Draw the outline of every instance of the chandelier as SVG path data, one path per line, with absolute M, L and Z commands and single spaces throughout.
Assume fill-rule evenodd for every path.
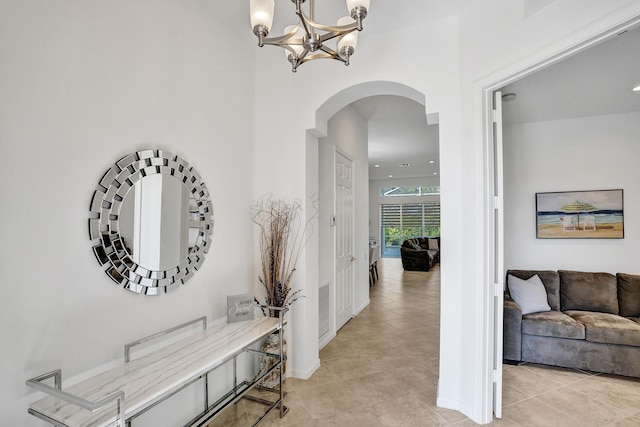
M 358 31 L 362 31 L 362 21 L 366 17 L 371 0 L 346 0 L 347 8 L 351 15 L 339 19 L 336 26 L 327 26 L 315 22 L 315 0 L 309 0 L 309 13 L 308 17 L 302 10 L 302 4 L 308 0 L 291 0 L 295 5 L 295 13 L 299 19 L 299 23 L 286 27 L 282 36 L 267 38 L 273 23 L 275 0 L 250 0 L 250 15 L 253 32 L 258 38 L 258 46 L 270 45 L 279 46 L 285 49 L 285 54 L 292 67 L 294 73 L 302 63 L 317 59 L 334 59 L 349 65 L 350 57 L 355 53 L 358 35 Z M 335 49 L 329 46 L 326 42 L 336 38 Z

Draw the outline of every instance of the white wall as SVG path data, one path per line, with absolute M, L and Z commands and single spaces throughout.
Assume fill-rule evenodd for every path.
M 327 136 L 327 119 L 345 105 L 360 98 L 345 99 L 343 91 L 353 88 L 360 89 L 359 84 L 371 82 L 385 86 L 385 82 L 406 86 L 410 98 L 419 92 L 426 95 L 427 112 L 440 112 L 441 123 L 445 114 L 449 125 L 445 134 L 450 137 L 458 131 L 459 127 L 456 114 L 458 102 L 457 94 L 458 72 L 457 24 L 456 19 L 433 23 L 428 26 L 380 34 L 362 35 L 358 50 L 349 67 L 329 61 L 306 64 L 295 74 L 290 73 L 287 63 L 282 61 L 282 53 L 260 50 L 256 60 L 260 65 L 260 72 L 256 76 L 256 99 L 265 102 L 256 106 L 256 160 L 255 194 L 273 191 L 292 197 L 303 197 L 305 191 L 318 193 L 306 185 L 314 176 L 305 174 L 304 165 L 313 160 L 313 153 L 305 152 L 305 141 L 309 133 L 315 137 Z M 300 328 L 303 315 L 317 317 L 313 302 L 307 299 L 293 309 L 293 346 L 306 340 L 310 336 L 317 336 L 317 325 L 308 325 L 306 330 Z M 308 353 L 307 358 L 292 360 L 294 371 L 309 372 L 317 362 L 317 354 Z M 305 275 L 299 265 L 298 273 L 305 278 L 304 289 L 317 293 L 318 282 Z M 425 43 L 417 47 L 408 41 L 438 39 L 438 43 Z M 316 117 L 316 112 L 320 110 L 331 114 Z M 347 101 L 335 109 L 336 101 Z M 285 117 L 287 126 L 282 126 Z M 328 109 L 322 109 L 326 102 Z
M 442 264 L 443 281 L 442 306 L 459 307 L 442 314 L 441 336 L 460 337 L 459 346 L 446 344 L 441 350 L 440 400 L 445 405 L 457 402 L 460 410 L 478 422 L 490 422 L 491 362 L 490 342 L 493 313 L 488 309 L 491 298 L 490 266 L 491 262 L 487 233 L 490 206 L 488 202 L 489 175 L 486 161 L 490 153 L 484 139 L 483 88 L 500 87 L 508 79 L 580 43 L 604 33 L 614 33 L 616 27 L 640 13 L 640 2 L 620 0 L 610 2 L 569 0 L 552 2 L 532 14 L 531 2 L 507 2 L 493 1 L 474 2 L 462 15 L 460 25 L 461 143 L 448 153 L 441 152 L 443 180 L 450 172 L 455 179 L 443 184 L 443 236 L 449 249 L 458 252 L 460 263 Z M 448 268 L 460 271 L 461 283 L 445 283 Z M 452 242 L 448 235 L 450 227 L 456 227 L 457 242 Z M 460 162 L 449 163 L 454 153 Z M 441 140 L 449 140 L 441 132 Z M 459 380 L 457 389 L 455 383 L 456 376 Z M 447 401 L 455 395 L 454 402 Z
M 319 210 L 318 219 L 318 242 L 319 256 L 318 263 L 319 269 L 318 282 L 320 287 L 328 284 L 333 288 L 335 277 L 334 278 L 335 260 L 335 227 L 332 227 L 330 222 L 335 213 L 335 160 L 336 146 L 326 140 L 329 138 L 323 138 L 319 140 L 318 148 L 319 152 L 318 161 L 318 168 L 319 172 L 318 187 Z
M 72 376 L 120 358 L 122 343 L 206 312 L 214 319 L 222 314 L 221 294 L 249 291 L 255 282 L 255 270 L 247 269 L 247 257 L 253 246 L 252 225 L 244 219 L 251 200 L 271 191 L 276 196 L 305 198 L 305 193 L 316 193 L 313 138 L 326 135 L 326 118 L 315 116 L 320 107 L 347 88 L 367 82 L 395 81 L 425 95 L 427 113 L 440 112 L 442 233 L 449 255 L 442 267 L 442 340 L 438 403 L 487 422 L 487 365 L 486 315 L 484 192 L 485 179 L 481 103 L 481 89 L 640 13 L 640 3 L 635 0 L 558 0 L 534 13 L 525 11 L 525 1 L 484 0 L 470 3 L 459 19 L 451 19 L 375 34 L 364 32 L 350 68 L 331 62 L 306 64 L 294 75 L 278 49 L 257 49 L 244 12 L 236 16 L 226 2 L 143 0 L 128 2 L 3 0 L 1 6 L 0 150 L 5 163 L 0 184 L 3 246 L 0 250 L 0 285 L 5 292 L 0 317 L 3 326 L 0 368 L 3 380 L 0 401 L 4 421 L 11 425 L 37 425 L 24 412 L 31 393 L 24 385 L 24 379 L 57 366 Z M 194 163 L 210 188 L 217 216 L 213 247 L 202 270 L 172 298 L 140 298 L 112 286 L 93 259 L 85 232 L 89 198 L 100 175 L 120 155 L 152 145 L 171 150 Z M 293 308 L 292 371 L 310 373 L 318 364 L 316 306 L 313 257 L 304 257 L 296 273 L 311 296 Z
M 354 231 L 355 280 L 354 287 L 354 314 L 359 313 L 369 302 L 368 255 L 368 142 L 367 121 L 351 106 L 347 106 L 334 115 L 329 121 L 327 137 L 319 139 L 319 207 L 320 211 L 318 229 L 319 237 L 319 272 L 318 282 L 321 286 L 327 283 L 331 285 L 331 295 L 335 296 L 335 227 L 330 226 L 330 218 L 335 215 L 335 156 L 337 151 L 353 161 Z M 330 324 L 335 332 L 335 317 Z
M 253 181 L 252 153 L 253 87 L 253 35 L 226 37 L 226 7 L 220 2 L 178 2 L 170 0 L 102 1 L 69 0 L 65 1 L 3 0 L 0 5 L 0 42 L 2 77 L 0 81 L 0 153 L 5 165 L 0 169 L 0 233 L 3 242 L 0 248 L 0 343 L 0 410 L 3 426 L 45 425 L 26 413 L 29 402 L 42 395 L 25 386 L 25 379 L 62 367 L 64 384 L 70 384 L 94 368 L 122 361 L 124 343 L 205 314 L 210 321 L 223 317 L 227 295 L 252 291 L 255 278 L 249 266 L 254 230 L 249 218 Z M 215 214 L 215 228 L 211 248 L 201 270 L 175 294 L 147 298 L 119 288 L 103 273 L 92 253 L 87 226 L 90 198 L 104 172 L 118 159 L 131 152 L 148 147 L 170 150 L 193 164 L 210 190 Z
M 373 236 L 380 245 L 382 243 L 380 223 L 380 205 L 384 204 L 401 203 L 399 204 L 412 203 L 440 202 L 440 195 L 418 196 L 410 196 L 404 197 L 400 196 L 390 197 L 382 197 L 380 194 L 380 188 L 423 186 L 435 186 L 439 185 L 439 177 L 430 176 L 429 177 L 411 178 L 392 178 L 381 180 L 369 180 L 369 236 Z
M 255 190 L 258 195 L 266 190 L 301 197 L 310 190 L 307 184 L 311 178 L 303 170 L 312 157 L 305 153 L 307 130 L 317 137 L 326 135 L 326 117 L 316 115 L 325 104 L 341 97 L 344 90 L 369 82 L 389 81 L 403 84 L 425 95 L 427 113 L 440 113 L 442 237 L 447 243 L 447 262 L 442 265 L 441 273 L 443 282 L 441 332 L 440 374 L 438 404 L 459 410 L 480 422 L 490 421 L 490 342 L 487 337 L 491 317 L 486 315 L 489 287 L 485 282 L 487 261 L 485 188 L 486 180 L 482 104 L 482 89 L 640 13 L 640 3 L 632 0 L 596 1 L 569 0 L 552 2 L 541 10 L 525 9 L 525 1 L 486 0 L 481 2 L 469 2 L 460 19 L 443 20 L 377 34 L 363 33 L 357 51 L 348 68 L 329 62 L 306 64 L 295 74 L 290 73 L 281 52 L 259 51 L 256 60 L 260 66 L 256 76 L 257 103 L 256 108 L 256 171 Z M 296 329 L 304 310 L 310 316 L 318 316 L 302 303 L 295 309 L 293 326 L 293 346 L 316 333 L 317 329 Z M 309 352 L 306 358 L 295 359 L 296 369 L 307 372 L 317 361 L 317 357 Z M 304 289 L 317 289 L 318 284 L 307 280 Z
M 640 112 L 633 113 L 513 125 L 504 127 L 505 180 L 505 268 L 526 269 L 564 269 L 590 271 L 622 272 L 640 274 L 636 255 L 640 247 L 640 227 L 635 220 L 640 214 L 640 170 L 637 166 L 640 155 L 640 147 L 637 142 L 637 137 L 640 133 Z M 556 191 L 604 190 L 607 189 L 624 189 L 625 239 L 536 239 L 535 193 Z

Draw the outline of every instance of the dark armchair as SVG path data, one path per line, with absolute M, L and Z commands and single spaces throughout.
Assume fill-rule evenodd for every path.
M 433 265 L 440 262 L 440 236 L 436 237 L 423 237 L 408 239 L 403 242 L 400 250 L 403 269 L 409 271 L 429 271 Z

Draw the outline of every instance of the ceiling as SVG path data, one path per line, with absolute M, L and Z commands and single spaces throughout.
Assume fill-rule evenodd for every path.
M 516 93 L 515 100 L 503 104 L 504 123 L 508 124 L 556 120 L 640 111 L 640 92 L 632 92 L 632 88 L 640 84 L 640 27 L 621 34 L 523 78 L 501 89 L 502 93 Z
M 424 106 L 410 99 L 397 96 L 373 96 L 356 101 L 351 105 L 368 121 L 369 143 L 368 149 L 369 157 L 369 179 L 379 179 L 436 176 L 439 172 L 439 136 L 438 125 L 428 125 Z
M 427 126 L 424 106 L 404 98 L 392 96 L 375 96 L 358 101 L 352 105 L 369 121 L 369 149 L 370 179 L 386 179 L 391 175 L 396 178 L 430 176 L 439 173 L 439 156 L 438 125 Z M 404 27 L 413 26 L 449 18 L 459 15 L 460 11 L 474 0 L 430 0 L 412 1 L 409 7 L 398 7 L 398 2 L 373 0 L 368 14 L 363 23 L 364 29 L 359 43 L 366 43 L 366 33 L 382 33 Z M 345 0 L 315 0 L 315 21 L 328 25 L 334 25 L 337 19 L 348 14 Z M 282 34 L 286 26 L 296 22 L 294 2 L 283 0 L 278 0 L 275 4 L 275 17 L 270 36 Z M 307 14 L 311 0 L 307 0 L 303 8 Z M 402 163 L 410 166 L 399 167 Z
M 503 104 L 504 124 L 509 124 L 578 118 L 640 111 L 640 92 L 633 92 L 632 88 L 640 84 L 640 27 L 623 33 L 536 72 L 502 88 L 502 93 L 516 93 L 515 100 Z M 427 126 L 424 107 L 412 101 L 394 97 L 377 96 L 358 101 L 353 105 L 369 122 L 369 169 L 370 179 L 387 179 L 390 174 L 395 178 L 423 176 L 432 177 L 434 173 L 439 173 L 438 125 Z M 411 167 L 399 168 L 400 163 L 410 163 Z M 429 160 L 435 160 L 435 164 L 428 164 Z
M 538 71 L 502 88 L 503 93 L 516 93 L 515 100 L 503 104 L 504 122 L 510 124 L 575 118 L 636 111 L 640 111 L 640 92 L 630 92 L 633 86 L 640 84 L 640 28 L 622 34 Z M 438 125 L 427 126 L 424 107 L 410 100 L 388 96 L 378 96 L 360 100 L 352 105 L 369 121 L 370 179 L 380 179 L 423 176 L 433 177 L 438 171 Z M 398 7 L 397 2 L 373 0 L 365 23 L 360 43 L 366 43 L 366 33 L 382 33 L 402 27 L 413 26 L 456 16 L 475 0 L 434 0 L 412 1 L 410 7 Z M 330 25 L 347 12 L 344 0 L 316 0 L 316 21 Z M 287 0 L 277 0 L 272 35 L 282 34 L 284 27 L 295 22 L 294 4 Z M 248 2 L 239 2 L 246 11 L 248 26 Z M 397 165 L 409 162 L 409 167 L 402 168 Z M 310 0 L 303 7 L 308 8 Z
M 369 12 L 363 23 L 364 31 L 378 33 L 395 30 L 401 27 L 407 27 L 457 16 L 466 4 L 470 4 L 474 0 L 435 0 L 405 1 L 403 6 L 399 8 L 398 1 L 388 1 L 372 0 L 370 6 Z M 315 0 L 315 20 L 321 24 L 334 25 L 340 17 L 349 15 L 345 0 Z M 282 34 L 286 26 L 296 23 L 295 10 L 295 4 L 286 0 L 276 0 L 273 29 L 270 36 Z M 306 0 L 303 7 L 304 12 L 308 15 L 310 0 Z

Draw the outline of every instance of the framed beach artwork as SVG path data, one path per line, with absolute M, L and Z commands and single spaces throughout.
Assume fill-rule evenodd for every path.
M 536 193 L 536 237 L 540 239 L 615 239 L 624 238 L 623 189 L 605 190 Z

